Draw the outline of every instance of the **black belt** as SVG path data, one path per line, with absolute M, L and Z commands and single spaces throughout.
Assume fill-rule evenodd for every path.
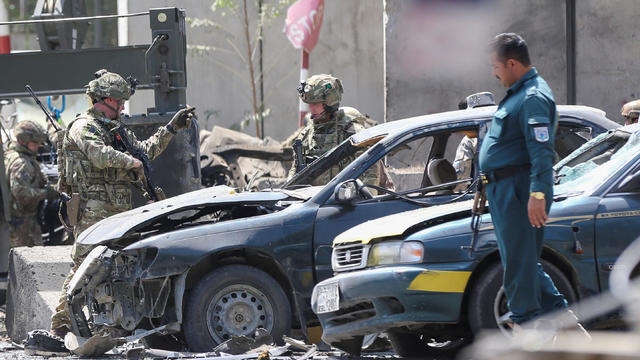
M 531 167 L 530 163 L 525 165 L 521 165 L 507 166 L 499 169 L 491 170 L 481 174 L 481 178 L 484 184 L 494 183 L 517 174 L 524 171 L 529 171 Z

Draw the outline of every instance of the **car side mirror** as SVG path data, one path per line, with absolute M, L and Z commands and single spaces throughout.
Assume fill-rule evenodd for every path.
M 625 178 L 620 185 L 618 190 L 621 192 L 636 192 L 640 191 L 640 170 L 639 170 Z
M 359 191 L 359 187 L 356 179 L 352 179 L 343 182 L 337 185 L 334 191 L 334 196 L 336 201 L 340 203 L 351 203 L 358 198 Z

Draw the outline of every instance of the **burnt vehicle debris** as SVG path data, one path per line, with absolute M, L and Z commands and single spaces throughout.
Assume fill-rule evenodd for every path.
M 429 205 L 468 199 L 472 196 L 455 189 L 462 182 L 469 184 L 472 179 L 442 178 L 429 171 L 429 164 L 450 162 L 462 137 L 461 130 L 476 129 L 481 139 L 485 134 L 495 106 L 422 116 L 383 124 L 359 132 L 311 163 L 280 188 L 253 192 L 237 192 L 227 185 L 205 188 L 131 210 L 106 219 L 92 226 L 79 236 L 78 243 L 95 247 L 76 273 L 68 294 L 74 333 L 82 337 L 107 332 L 119 337 L 140 329 L 162 329 L 162 333 L 173 333 L 194 351 L 208 351 L 233 336 L 252 336 L 257 328 L 263 327 L 277 340 L 295 328 L 304 329 L 319 322 L 309 306 L 314 285 L 332 275 L 331 260 L 332 242 L 336 235 L 368 220 Z M 580 106 L 559 106 L 560 124 L 566 137 L 558 136 L 557 149 L 575 149 L 588 140 L 582 133 L 597 135 L 617 126 L 596 109 Z M 386 194 L 360 191 L 348 202 L 339 202 L 335 196 L 344 181 L 373 181 L 390 191 L 403 194 L 402 198 Z M 347 159 L 351 163 L 323 186 L 310 186 Z M 379 181 L 382 173 L 381 168 L 393 179 L 393 184 Z
M 238 189 L 257 190 L 281 187 L 287 180 L 288 172 L 292 162 L 292 148 L 283 148 L 279 142 L 271 138 L 261 139 L 236 131 L 218 126 L 214 126 L 211 130 L 200 130 L 200 153 L 201 179 L 202 185 L 207 187 L 219 185 L 227 185 Z

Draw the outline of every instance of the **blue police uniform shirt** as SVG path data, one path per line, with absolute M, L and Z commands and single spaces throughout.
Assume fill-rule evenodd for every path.
M 493 119 L 487 134 L 484 138 L 479 155 L 479 167 L 482 172 L 487 172 L 510 166 L 531 164 L 530 175 L 530 192 L 543 192 L 548 196 L 552 196 L 553 176 L 552 168 L 555 158 L 554 141 L 557 122 L 557 115 L 554 97 L 550 88 L 544 79 L 539 76 L 536 69 L 532 68 L 507 90 L 505 98 L 501 101 Z

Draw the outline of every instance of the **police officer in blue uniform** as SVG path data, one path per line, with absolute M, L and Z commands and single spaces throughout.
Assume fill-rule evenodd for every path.
M 479 165 L 486 178 L 486 193 L 497 238 L 499 251 L 504 271 L 503 284 L 513 324 L 520 324 L 546 312 L 567 307 L 567 302 L 539 263 L 543 242 L 543 230 L 553 198 L 553 173 L 552 168 L 555 158 L 554 141 L 557 118 L 555 101 L 550 87 L 531 64 L 526 43 L 522 37 L 513 33 L 496 35 L 491 44 L 491 62 L 494 75 L 508 91 L 495 113 L 488 133 L 485 137 L 479 153 Z

